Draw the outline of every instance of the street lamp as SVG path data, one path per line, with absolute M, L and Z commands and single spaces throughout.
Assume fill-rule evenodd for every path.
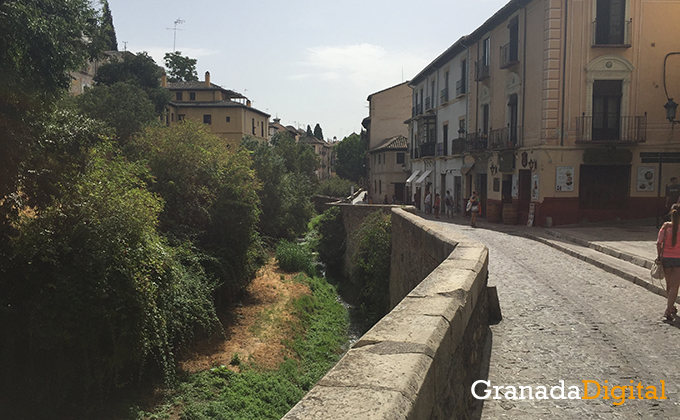
M 666 110 L 666 118 L 673 124 L 677 123 L 675 122 L 680 122 L 675 120 L 678 103 L 674 102 L 673 98 L 669 98 L 667 103 L 663 106 Z

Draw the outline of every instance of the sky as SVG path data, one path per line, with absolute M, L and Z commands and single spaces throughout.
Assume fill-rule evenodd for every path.
M 162 66 L 164 53 L 175 50 L 198 61 L 196 67 L 200 81 L 209 70 L 212 83 L 242 93 L 252 101 L 252 106 L 280 119 L 282 124 L 303 128 L 320 124 L 326 139 L 341 139 L 361 129 L 361 121 L 368 116 L 367 96 L 411 79 L 463 35 L 469 34 L 509 1 L 507 0 L 431 0 L 425 3 L 379 0 L 344 0 L 336 1 L 290 0 L 282 1 L 260 0 L 108 0 L 120 50 L 149 53 Z

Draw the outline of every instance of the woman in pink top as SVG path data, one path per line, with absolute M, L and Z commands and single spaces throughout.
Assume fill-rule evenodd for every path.
M 664 315 L 668 320 L 672 320 L 677 314 L 677 309 L 674 305 L 678 294 L 678 289 L 680 285 L 680 241 L 678 238 L 678 230 L 680 223 L 680 204 L 673 204 L 671 208 L 671 222 L 664 223 L 659 232 L 657 242 L 657 260 L 661 260 L 664 271 L 667 287 L 667 307 Z

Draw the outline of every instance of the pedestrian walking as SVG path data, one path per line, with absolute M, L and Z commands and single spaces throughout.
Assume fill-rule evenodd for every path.
M 680 198 L 680 184 L 678 184 L 678 179 L 675 177 L 670 177 L 670 183 L 666 187 L 666 209 L 670 209 L 673 204 L 677 203 Z
M 667 306 L 664 315 L 667 320 L 672 320 L 677 314 L 677 309 L 675 305 L 680 284 L 680 242 L 677 237 L 680 220 L 680 204 L 675 203 L 671 207 L 671 221 L 663 224 L 659 231 L 657 239 L 657 261 L 660 261 L 663 267 L 667 290 Z
M 435 218 L 439 219 L 440 217 L 440 207 L 441 209 L 440 195 L 437 193 L 435 196 L 434 202 L 434 206 L 433 206 Z
M 424 200 L 425 210 L 426 214 L 431 214 L 432 212 L 432 198 L 431 194 L 429 190 L 427 190 L 426 193 Z
M 476 229 L 476 223 L 477 215 L 481 213 L 481 209 L 479 197 L 477 192 L 473 191 L 472 195 L 469 200 L 466 209 L 471 212 L 471 226 Z
M 453 199 L 451 195 L 449 190 L 447 190 L 444 198 L 445 210 L 447 218 L 449 218 L 453 217 Z

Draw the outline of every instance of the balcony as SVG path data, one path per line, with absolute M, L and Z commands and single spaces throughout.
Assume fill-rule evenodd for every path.
M 412 107 L 412 117 L 416 117 L 417 116 L 423 114 L 423 110 L 422 103 L 418 104 L 417 103 L 415 107 Z
M 487 150 L 488 140 L 488 135 L 484 133 L 481 132 L 477 133 L 469 133 L 465 140 L 465 152 L 476 152 L 483 151 Z
M 458 155 L 462 154 L 465 150 L 465 139 L 463 138 L 457 138 L 459 139 L 455 139 L 451 140 L 451 155 Z
M 428 96 L 425 100 L 425 110 L 429 110 L 435 107 L 432 98 Z
M 425 143 L 420 145 L 419 150 L 419 157 L 431 157 L 435 156 L 436 152 L 436 143 L 432 142 L 430 143 Z
M 519 63 L 518 52 L 518 46 L 516 42 L 512 42 L 504 45 L 500 47 L 500 68 L 505 69 L 509 68 Z
M 581 143 L 620 144 L 634 144 L 646 142 L 647 114 L 643 116 L 626 116 L 618 117 L 614 115 L 604 116 L 585 116 L 577 117 L 576 126 L 576 142 Z
M 618 22 L 609 22 L 605 20 L 598 26 L 597 20 L 592 22 L 592 47 L 628 48 L 631 47 L 631 38 L 632 18 L 630 21 L 622 20 Z
M 467 93 L 466 84 L 467 86 L 466 80 L 462 79 L 456 82 L 456 97 L 460 96 Z
M 475 81 L 482 81 L 490 77 L 490 67 L 485 57 L 475 63 Z
M 447 142 L 436 143 L 436 151 L 435 156 L 447 156 L 448 154 L 448 146 Z
M 447 88 L 443 88 L 445 89 L 441 90 L 441 94 L 440 99 L 441 97 L 441 103 L 445 103 L 449 101 L 449 89 Z
M 523 134 L 522 127 L 514 126 L 509 126 L 507 127 L 490 131 L 489 136 L 489 149 L 497 151 L 516 149 L 522 146 L 522 140 Z

